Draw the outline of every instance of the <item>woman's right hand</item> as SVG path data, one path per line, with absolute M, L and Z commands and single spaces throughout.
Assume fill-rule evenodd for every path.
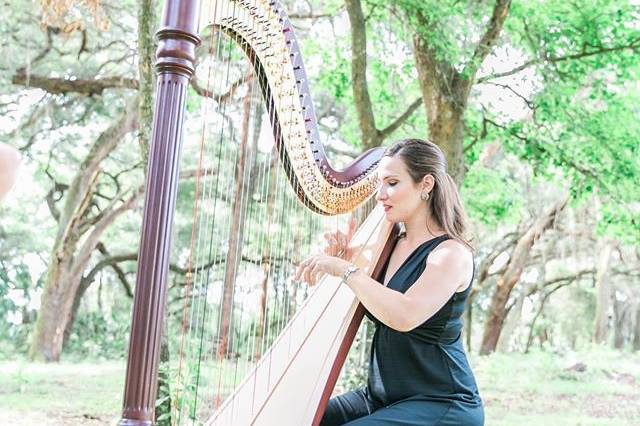
M 345 259 L 350 259 L 353 253 L 349 246 L 349 244 L 355 232 L 357 225 L 357 223 L 354 217 L 352 217 L 349 224 L 349 228 L 346 234 L 338 230 L 335 232 L 328 232 L 323 235 L 327 244 L 323 250 L 326 255 L 339 257 Z

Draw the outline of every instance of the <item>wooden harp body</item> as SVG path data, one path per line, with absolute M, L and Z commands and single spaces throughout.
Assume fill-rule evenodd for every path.
M 161 28 L 158 33 L 157 80 L 152 142 L 150 151 L 136 285 L 121 425 L 154 425 L 160 345 L 166 309 L 171 238 L 179 176 L 187 87 L 196 67 L 196 48 L 200 41 L 197 33 L 200 5 L 196 0 L 167 0 Z M 319 138 L 316 118 L 298 44 L 286 14 L 278 2 L 258 0 L 222 0 L 211 7 L 210 27 L 231 37 L 247 55 L 267 111 L 279 162 L 296 197 L 313 214 L 334 215 L 351 211 L 371 197 L 377 186 L 376 166 L 383 154 L 383 149 L 369 150 L 340 171 L 330 166 Z M 348 287 L 341 285 L 339 279 L 327 277 L 318 285 L 232 393 L 224 395 L 224 400 L 215 403 L 209 417 L 195 421 L 211 425 L 295 425 L 318 424 L 364 312 Z M 353 244 L 360 247 L 351 260 L 377 279 L 381 273 L 391 251 L 397 229 L 391 226 L 380 209 L 373 209 L 356 233 Z

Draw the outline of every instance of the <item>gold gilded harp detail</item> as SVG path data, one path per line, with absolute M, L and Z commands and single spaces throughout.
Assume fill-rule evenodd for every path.
M 120 425 L 153 425 L 160 347 L 167 301 L 167 284 L 172 231 L 178 183 L 187 87 L 195 70 L 199 1 L 166 0 L 162 27 L 158 33 L 156 102 L 139 257 L 122 417 Z M 373 194 L 377 185 L 375 168 L 384 150 L 376 149 L 364 153 L 342 170 L 331 168 L 320 141 L 313 107 L 299 47 L 286 14 L 278 2 L 261 0 L 222 0 L 212 6 L 210 27 L 229 36 L 246 54 L 268 111 L 270 124 L 279 161 L 294 193 L 308 211 L 325 215 L 333 215 L 353 211 Z M 262 357 L 221 405 L 212 403 L 212 416 L 199 420 L 209 425 L 301 425 L 318 423 L 364 311 L 348 288 L 339 284 L 339 279 L 325 278 L 298 310 Z M 394 231 L 377 208 L 366 219 L 355 235 L 353 243 L 360 248 L 351 260 L 377 279 L 391 250 Z
M 320 213 L 332 215 L 351 211 L 372 195 L 378 183 L 373 168 L 382 155 L 382 149 L 373 149 L 362 155 L 342 171 L 334 170 L 327 161 L 317 130 L 315 116 L 301 54 L 289 20 L 283 9 L 277 2 L 261 0 L 229 1 L 216 1 L 213 24 L 234 37 L 245 48 L 258 76 L 266 102 L 273 102 L 275 113 L 272 118 L 272 124 L 281 155 L 293 187 L 297 189 L 298 195 L 312 209 Z

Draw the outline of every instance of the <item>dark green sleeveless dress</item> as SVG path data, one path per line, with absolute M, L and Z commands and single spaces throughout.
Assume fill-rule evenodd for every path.
M 471 290 L 470 286 L 463 291 L 454 294 L 441 309 L 425 322 L 409 332 L 397 332 L 368 315 L 377 324 L 372 343 L 367 387 L 346 393 L 330 400 L 322 421 L 321 426 L 345 425 L 356 426 L 399 425 L 480 426 L 484 424 L 484 411 L 475 380 L 464 351 L 461 338 L 462 316 L 466 300 Z M 449 237 L 445 235 L 427 241 L 414 250 L 389 281 L 388 287 L 404 293 L 415 282 L 425 269 L 427 257 L 432 250 Z

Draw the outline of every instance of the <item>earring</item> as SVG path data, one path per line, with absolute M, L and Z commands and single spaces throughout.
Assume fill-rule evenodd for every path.
M 422 202 L 423 201 L 428 201 L 429 199 L 429 193 L 425 191 L 426 192 L 422 192 L 420 197 L 421 197 Z

